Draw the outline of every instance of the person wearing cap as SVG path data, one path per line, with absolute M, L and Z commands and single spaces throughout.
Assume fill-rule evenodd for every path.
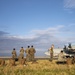
M 34 55 L 36 52 L 35 48 L 32 46 L 34 45 L 32 45 L 29 51 L 30 56 L 30 60 L 33 61 L 34 61 Z
M 12 54 L 12 58 L 16 58 L 17 56 L 15 48 L 13 48 Z
M 62 64 L 60 63 L 64 64 L 67 63 L 67 59 L 66 59 L 63 51 L 62 49 L 58 55 L 58 60 L 55 62 L 58 64 Z M 68 61 L 69 61 L 69 60 L 68 59 Z
M 25 48 L 21 47 L 20 52 L 20 57 L 23 58 L 24 58 L 24 49 Z
M 30 53 L 29 55 L 30 46 L 28 46 L 25 51 L 26 55 L 26 61 L 30 61 Z
M 63 52 L 62 49 L 58 55 L 58 61 L 65 61 L 65 57 Z

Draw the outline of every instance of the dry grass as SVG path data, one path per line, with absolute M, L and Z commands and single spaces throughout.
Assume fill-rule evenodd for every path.
M 6 61 L 6 65 L 4 66 L 0 66 L 0 75 L 75 75 L 75 65 L 65 65 L 67 64 L 63 65 L 63 64 L 58 65 L 54 62 L 57 62 L 55 60 L 52 62 L 51 62 L 48 60 L 37 60 L 38 63 L 31 64 L 33 63 L 31 62 L 27 62 L 28 65 L 26 66 L 20 65 L 19 62 L 16 62 L 16 66 L 12 66 L 8 65 L 9 61 L 7 59 Z

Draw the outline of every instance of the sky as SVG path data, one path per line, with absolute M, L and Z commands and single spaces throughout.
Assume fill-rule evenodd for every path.
M 60 47 L 58 48 L 63 48 L 64 44 L 70 43 L 74 44 L 75 42 L 75 11 L 75 0 L 0 0 L 0 55 L 4 54 L 5 53 L 11 53 L 12 49 L 15 48 L 19 54 L 19 51 L 22 46 L 26 49 L 28 45 L 33 45 L 34 47 L 37 51 L 44 51 L 49 50 L 47 49 L 51 47 L 51 44 L 54 44 L 55 48 Z

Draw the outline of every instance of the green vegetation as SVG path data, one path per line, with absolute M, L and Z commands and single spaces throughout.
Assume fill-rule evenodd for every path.
M 61 64 L 57 65 L 55 62 L 55 60 L 52 62 L 51 62 L 47 60 L 37 60 L 38 63 L 31 64 L 33 63 L 31 62 L 27 62 L 28 65 L 26 66 L 20 65 L 19 62 L 16 62 L 16 66 L 10 66 L 8 63 L 8 61 L 6 61 L 6 65 L 4 66 L 0 66 L 0 75 L 75 75 L 75 65 L 72 64 L 72 65 L 63 64 L 65 65 Z

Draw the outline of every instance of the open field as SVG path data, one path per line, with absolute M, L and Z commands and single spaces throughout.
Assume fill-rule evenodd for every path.
M 0 66 L 0 75 L 75 75 L 75 64 L 70 65 L 64 64 L 58 64 L 60 65 L 56 64 L 56 61 L 58 60 L 53 60 L 51 63 L 48 59 L 46 60 L 39 60 L 41 59 L 37 60 L 37 63 L 32 64 L 32 62 L 27 62 L 28 65 L 26 66 L 20 65 L 18 61 L 16 62 L 16 66 L 10 66 L 9 64 L 9 60 L 4 61 L 6 62 L 6 65 L 4 66 Z

